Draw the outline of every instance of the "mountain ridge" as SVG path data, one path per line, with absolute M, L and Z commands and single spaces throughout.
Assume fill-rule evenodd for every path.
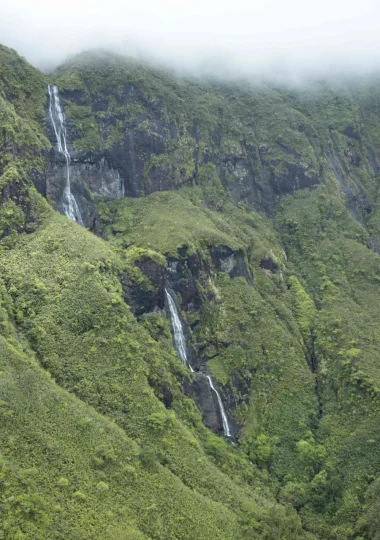
M 380 96 L 375 84 L 335 90 L 325 86 L 305 90 L 231 83 L 189 81 L 116 57 L 68 64 L 45 76 L 1 46 L 0 89 L 0 185 L 2 189 L 0 259 L 3 364 L 1 453 L 8 470 L 0 478 L 2 533 L 5 538 L 297 538 L 376 538 L 379 532 L 376 515 L 379 480 L 378 431 L 378 301 L 379 291 L 378 164 L 380 157 L 380 118 L 374 114 Z M 59 152 L 49 116 L 48 84 L 57 84 L 62 105 L 70 160 L 70 185 L 87 229 L 61 215 L 63 190 L 67 164 Z M 165 286 L 174 293 L 195 374 L 190 373 L 176 356 L 165 297 Z M 235 445 L 223 440 L 220 414 L 197 373 L 212 374 L 234 429 Z M 58 420 L 50 415 L 56 409 L 65 428 L 57 443 Z M 34 382 L 29 389 L 21 375 L 25 371 Z M 44 405 L 45 394 L 54 396 L 53 403 Z

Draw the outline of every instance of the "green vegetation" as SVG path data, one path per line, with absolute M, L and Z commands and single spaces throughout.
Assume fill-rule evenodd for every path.
M 376 246 L 379 239 L 380 98 L 377 78 L 311 83 L 295 90 L 261 83 L 186 80 L 147 65 L 104 52 L 80 54 L 47 78 L 6 47 L 0 50 L 0 539 L 218 539 L 223 540 L 274 539 L 368 540 L 379 537 L 378 499 L 380 487 L 380 260 Z M 93 220 L 91 232 L 55 212 L 35 189 L 50 175 L 45 119 L 47 80 L 58 83 L 78 164 L 109 158 L 141 196 L 110 201 L 91 194 L 91 185 L 80 187 L 90 195 L 79 200 Z M 125 282 L 138 296 L 163 298 L 163 286 L 174 284 L 195 365 L 213 374 L 237 436 L 233 445 L 207 428 L 189 390 L 196 379 L 177 358 L 162 300 L 136 318 L 126 301 Z
M 0 96 L 13 105 L 17 113 L 35 127 L 42 122 L 45 114 L 46 86 L 46 76 L 29 64 L 14 51 L 0 44 Z

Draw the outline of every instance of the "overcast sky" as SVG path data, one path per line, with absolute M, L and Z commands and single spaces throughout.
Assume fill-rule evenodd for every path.
M 93 47 L 108 48 L 122 53 L 150 57 L 178 68 L 200 70 L 229 68 L 237 72 L 249 73 L 265 69 L 281 70 L 334 69 L 338 68 L 364 70 L 380 67 L 380 0 L 211 0 L 61 0 L 55 2 L 44 0 L 0 0 L 0 43 L 14 48 L 34 64 L 43 67 L 58 63 L 71 54 Z

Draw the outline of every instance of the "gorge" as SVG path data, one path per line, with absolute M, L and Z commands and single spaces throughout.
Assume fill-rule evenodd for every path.
M 186 351 L 187 347 L 181 321 L 179 317 L 175 302 L 171 294 L 166 288 L 165 293 L 167 298 L 170 314 L 172 325 L 174 341 L 179 359 L 189 368 L 192 373 L 195 373 L 188 359 Z M 229 439 L 232 435 L 223 403 L 219 393 L 216 389 L 210 375 L 205 375 L 201 372 L 197 372 L 199 377 L 206 377 L 209 383 L 211 389 L 217 397 L 217 403 L 220 415 L 222 419 L 224 436 Z

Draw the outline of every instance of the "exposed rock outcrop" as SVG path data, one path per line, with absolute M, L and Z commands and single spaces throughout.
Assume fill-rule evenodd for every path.
M 124 273 L 119 277 L 122 285 L 125 300 L 130 306 L 134 314 L 137 316 L 154 311 L 157 309 L 163 309 L 165 300 L 164 290 L 165 284 L 165 268 L 160 265 L 151 259 L 146 259 L 141 261 L 137 261 L 135 264 L 140 271 L 149 279 L 151 286 L 148 290 L 141 287 L 133 282 L 128 274 Z
M 205 425 L 218 434 L 223 434 L 223 424 L 215 393 L 211 389 L 207 378 L 203 373 L 199 372 L 195 374 L 195 380 L 191 383 L 185 383 L 184 390 L 186 394 L 193 398 L 198 407 L 201 411 Z

